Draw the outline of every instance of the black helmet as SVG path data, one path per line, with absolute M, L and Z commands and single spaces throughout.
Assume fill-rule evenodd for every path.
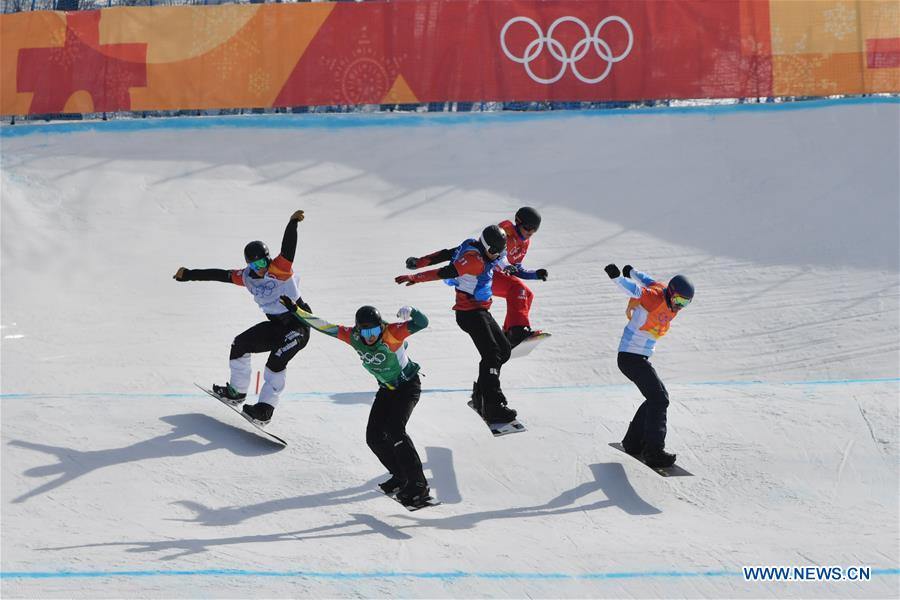
M 244 249 L 244 254 L 245 260 L 248 264 L 250 263 L 264 258 L 270 260 L 269 250 L 264 242 L 257 240 L 247 244 Z
M 488 253 L 496 255 L 501 253 L 506 247 L 507 236 L 504 230 L 497 225 L 492 225 L 485 228 L 482 233 L 480 238 L 480 242 L 482 246 Z
M 380 313 L 377 308 L 367 305 L 358 308 L 355 317 L 355 324 L 359 329 L 378 326 L 382 325 L 382 319 Z
M 540 228 L 541 221 L 541 217 L 537 210 L 531 207 L 521 207 L 516 213 L 515 218 L 516 225 L 526 229 L 535 231 Z
M 672 298 L 676 295 L 689 301 L 693 299 L 695 291 L 693 284 L 683 275 L 676 275 L 670 280 L 666 289 L 666 299 L 671 309 L 672 305 Z M 680 309 L 688 304 L 680 304 Z

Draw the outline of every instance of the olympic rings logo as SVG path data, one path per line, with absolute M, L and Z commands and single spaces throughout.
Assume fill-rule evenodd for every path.
M 500 37 L 501 46 L 507 58 L 523 65 L 530 78 L 540 84 L 551 84 L 560 80 L 570 65 L 577 78 L 585 84 L 594 84 L 603 81 L 609 74 L 614 63 L 621 61 L 628 56 L 633 46 L 634 38 L 631 27 L 626 20 L 618 16 L 609 16 L 600 21 L 592 33 L 586 24 L 576 17 L 564 16 L 553 22 L 544 37 L 541 27 L 531 18 L 521 16 L 510 19 L 501 30 Z M 522 56 L 514 56 L 506 45 L 506 36 L 510 27 L 518 22 L 526 23 L 534 29 L 537 37 L 528 44 Z M 628 38 L 628 45 L 620 55 L 613 55 L 610 45 L 599 36 L 605 24 L 617 22 L 625 28 Z M 561 63 L 560 69 L 554 77 L 544 78 L 534 73 L 530 64 L 541 55 L 545 46 L 552 57 Z M 574 45 L 570 54 L 561 42 L 554 38 L 554 32 L 562 23 L 574 23 L 582 29 L 584 37 Z M 606 62 L 606 68 L 599 76 L 592 78 L 585 77 L 577 68 L 577 63 L 587 55 L 591 47 L 601 59 Z
M 376 366 L 380 366 L 386 359 L 386 355 L 381 352 L 374 353 L 357 351 L 358 354 L 361 360 L 368 364 Z

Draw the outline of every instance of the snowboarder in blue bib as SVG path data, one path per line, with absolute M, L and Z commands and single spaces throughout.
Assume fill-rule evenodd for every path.
M 212 385 L 213 392 L 226 402 L 236 407 L 245 401 L 251 378 L 251 353 L 269 352 L 263 384 L 257 405 L 243 405 L 242 411 L 261 426 L 269 423 L 285 385 L 287 364 L 309 341 L 309 327 L 292 316 L 278 300 L 284 294 L 301 306 L 309 308 L 302 300 L 299 290 L 299 280 L 292 268 L 298 240 L 297 226 L 304 218 L 304 211 L 298 209 L 291 216 L 284 232 L 280 254 L 272 260 L 267 245 L 261 241 L 251 241 L 244 248 L 245 267 L 231 270 L 215 268 L 207 269 L 188 269 L 180 266 L 173 278 L 178 281 L 215 281 L 243 286 L 252 294 L 254 300 L 268 320 L 257 324 L 235 337 L 230 350 L 230 381 L 223 385 Z
M 428 326 L 428 319 L 423 313 L 409 306 L 401 307 L 397 314 L 400 322 L 387 324 L 374 306 L 361 306 L 355 314 L 355 326 L 349 327 L 330 323 L 297 306 L 289 297 L 283 296 L 280 301 L 297 320 L 320 332 L 335 338 L 351 346 L 357 353 L 364 368 L 378 380 L 378 387 L 369 416 L 366 433 L 366 443 L 392 476 L 379 486 L 386 494 L 393 495 L 406 506 L 418 506 L 429 498 L 430 492 L 416 448 L 406 431 L 406 425 L 420 398 L 421 388 L 418 364 L 408 358 L 406 338 Z
M 504 269 L 510 266 L 506 258 L 507 235 L 498 225 L 491 225 L 483 230 L 480 238 L 467 239 L 455 248 L 441 250 L 420 258 L 410 256 L 405 263 L 409 269 L 416 269 L 449 261 L 449 264 L 437 269 L 395 277 L 395 283 L 409 286 L 422 282 L 443 280 L 456 288 L 456 302 L 453 307 L 458 326 L 470 336 L 481 357 L 478 379 L 473 387 L 473 406 L 487 423 L 498 424 L 512 423 L 517 417 L 517 411 L 509 407 L 500 382 L 501 367 L 510 359 L 511 344 L 489 311 L 492 303 L 492 283 L 495 269 Z

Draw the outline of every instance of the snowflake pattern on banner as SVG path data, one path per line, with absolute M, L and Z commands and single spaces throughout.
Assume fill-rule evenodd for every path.
M 248 91 L 257 96 L 261 97 L 267 94 L 271 88 L 271 78 L 270 74 L 261 69 L 258 69 L 250 74 L 248 80 Z
M 858 16 L 856 10 L 842 3 L 837 5 L 832 9 L 823 11 L 825 20 L 824 27 L 824 31 L 832 34 L 838 40 L 843 40 L 846 36 L 856 33 Z

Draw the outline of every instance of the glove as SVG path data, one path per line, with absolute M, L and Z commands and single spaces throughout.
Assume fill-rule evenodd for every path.
M 614 279 L 620 276 L 620 271 L 618 267 L 614 264 L 608 264 L 604 269 L 610 279 Z
M 546 281 L 548 277 L 548 273 L 547 269 L 540 268 L 542 269 L 536 269 L 535 273 L 538 279 L 542 281 Z
M 633 268 L 631 265 L 625 265 L 622 269 L 622 275 L 625 277 L 630 277 L 631 272 Z
M 295 312 L 298 306 L 291 298 L 285 295 L 281 295 L 279 299 L 281 304 L 291 313 Z
M 186 281 L 185 276 L 186 278 L 186 268 L 182 267 L 179 267 L 175 275 L 173 275 L 173 279 L 174 279 L 178 281 Z
M 407 269 L 414 270 L 419 268 L 418 263 L 419 259 L 416 257 L 408 257 L 406 260 L 406 265 Z
M 411 319 L 411 313 L 413 309 L 411 306 L 402 306 L 397 313 L 397 317 L 402 321 L 407 321 Z
M 519 270 L 518 265 L 517 265 L 512 264 L 507 266 L 502 269 L 503 273 L 507 274 L 508 275 L 515 275 L 518 271 Z
M 415 275 L 403 275 L 395 277 L 394 281 L 398 284 L 405 284 L 409 286 L 413 285 L 418 282 Z
M 302 210 L 296 210 L 291 216 L 290 220 L 293 221 L 300 222 L 304 220 L 304 211 Z

